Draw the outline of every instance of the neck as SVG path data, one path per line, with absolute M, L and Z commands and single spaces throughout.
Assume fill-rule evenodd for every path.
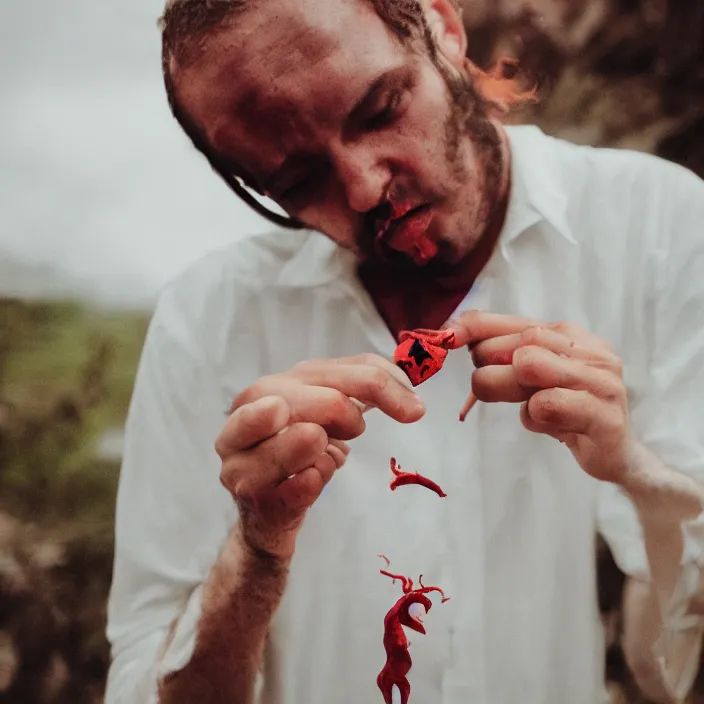
M 451 269 L 441 275 L 420 270 L 408 271 L 393 270 L 379 263 L 362 263 L 358 270 L 361 281 L 370 294 L 379 312 L 392 334 L 397 338 L 400 331 L 421 328 L 438 329 L 445 323 L 462 302 L 491 257 L 505 221 L 510 190 L 510 152 L 507 135 L 503 129 L 497 126 L 500 142 L 502 169 L 496 175 L 498 183 L 487 184 L 489 192 L 497 194 L 487 208 L 486 226 L 475 240 L 466 256 Z

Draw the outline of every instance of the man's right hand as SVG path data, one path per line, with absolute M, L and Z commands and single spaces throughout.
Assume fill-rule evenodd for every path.
M 261 378 L 237 397 L 232 405 L 231 414 L 216 443 L 216 449 L 222 460 L 221 480 L 238 504 L 240 535 L 249 548 L 276 558 L 287 559 L 293 554 L 295 539 L 306 513 L 335 473 L 345 462 L 349 449 L 345 442 L 361 435 L 366 428 L 362 410 L 373 406 L 400 423 L 413 423 L 425 414 L 424 404 L 413 391 L 404 373 L 392 363 L 378 355 L 365 354 L 350 358 L 304 362 L 284 373 Z

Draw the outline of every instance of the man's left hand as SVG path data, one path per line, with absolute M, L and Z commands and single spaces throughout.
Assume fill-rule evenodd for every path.
M 521 403 L 521 421 L 529 431 L 549 435 L 566 444 L 584 470 L 597 479 L 619 483 L 627 469 L 634 444 L 630 429 L 627 392 L 623 382 L 621 359 L 604 341 L 576 325 L 568 323 L 545 323 L 520 317 L 469 311 L 445 327 L 455 332 L 454 348 L 469 346 L 476 368 L 471 381 L 473 393 L 479 401 Z

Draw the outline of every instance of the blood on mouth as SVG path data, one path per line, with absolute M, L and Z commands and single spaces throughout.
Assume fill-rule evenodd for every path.
M 438 254 L 438 246 L 425 235 L 432 218 L 432 213 L 429 207 L 424 205 L 414 207 L 409 201 L 401 200 L 397 201 L 389 200 L 389 216 L 379 223 L 376 229 L 375 243 L 377 251 L 381 256 L 388 258 L 390 253 L 401 253 L 412 259 L 415 264 L 420 265 L 426 264 Z

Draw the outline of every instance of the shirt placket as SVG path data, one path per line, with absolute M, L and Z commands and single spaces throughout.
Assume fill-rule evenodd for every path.
M 455 487 L 458 499 L 445 514 L 445 533 L 448 537 L 450 552 L 460 557 L 452 564 L 445 565 L 449 593 L 457 596 L 456 619 L 450 628 L 450 661 L 442 679 L 442 704 L 489 704 L 486 679 L 484 598 L 485 582 L 485 555 L 483 490 L 476 450 L 479 446 L 479 428 L 478 414 L 470 414 L 464 424 L 454 425 L 452 441 L 444 443 L 445 463 L 453 468 L 453 475 L 460 478 Z M 490 310 L 495 278 L 488 272 L 489 266 L 475 283 L 459 310 Z M 447 362 L 458 366 L 447 376 L 451 379 L 466 378 L 468 389 L 473 368 L 470 356 L 452 355 Z
M 443 584 L 454 601 L 455 619 L 449 628 L 450 646 L 450 660 L 442 678 L 442 704 L 483 704 L 487 703 L 484 656 L 484 620 L 483 613 L 484 591 L 484 550 L 481 496 L 481 488 L 475 468 L 467 469 L 467 461 L 458 454 L 453 458 L 448 458 L 448 465 L 466 480 L 461 491 L 461 501 L 457 501 L 453 507 L 445 512 L 445 528 L 451 554 L 459 556 L 457 560 L 443 566 L 441 573 Z

